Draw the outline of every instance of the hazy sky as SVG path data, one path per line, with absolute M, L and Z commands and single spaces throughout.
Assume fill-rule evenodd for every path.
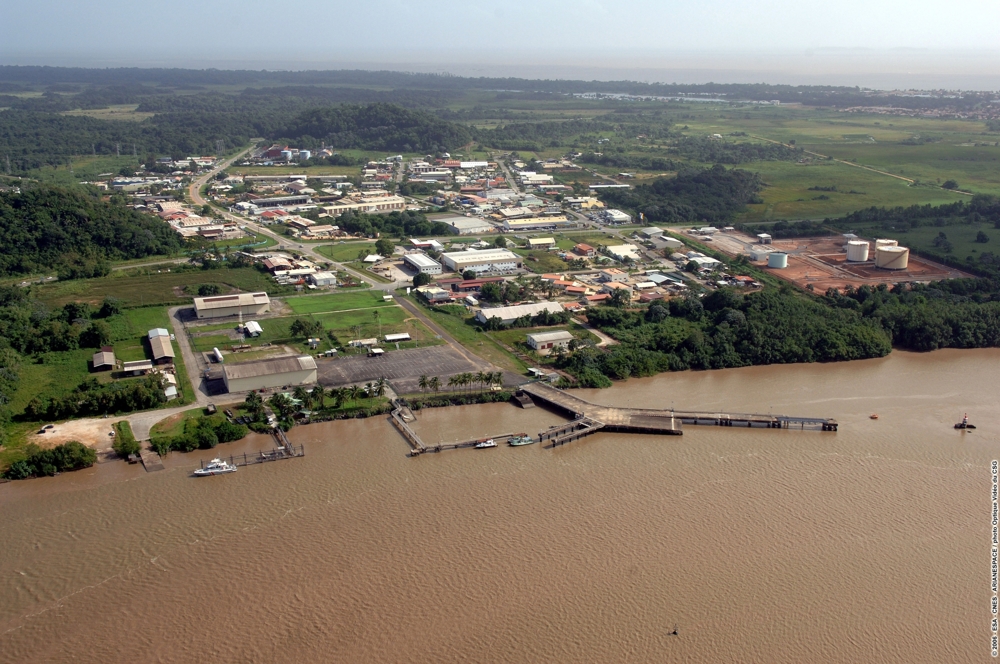
M 1000 59 L 1000 3 L 996 0 L 797 0 L 548 0 L 456 3 L 385 0 L 370 2 L 303 0 L 293 3 L 256 0 L 174 0 L 168 3 L 115 0 L 16 0 L 0 0 L 0 62 L 7 64 L 51 64 L 284 68 L 335 68 L 357 65 L 473 73 L 545 75 L 550 67 L 554 77 L 579 65 L 593 71 L 645 71 L 649 80 L 661 78 L 655 71 L 687 72 L 696 78 L 724 72 L 760 73 L 762 78 L 894 74 L 917 76 L 938 74 L 991 75 Z

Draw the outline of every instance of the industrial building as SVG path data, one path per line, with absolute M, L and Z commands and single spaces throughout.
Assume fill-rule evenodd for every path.
M 269 359 L 239 364 L 228 364 L 224 366 L 223 375 L 227 391 L 232 393 L 284 386 L 314 384 L 317 380 L 317 366 L 315 360 L 310 356 L 303 355 Z
M 629 244 L 625 244 L 621 245 L 607 246 L 607 251 L 613 256 L 620 261 L 624 260 L 626 258 L 636 261 L 640 260 L 639 248 L 635 245 Z
M 259 337 L 263 331 L 261 325 L 256 321 L 250 321 L 245 324 L 244 328 L 245 334 L 251 337 Z
M 509 325 L 519 318 L 526 316 L 533 317 L 543 312 L 558 313 L 564 311 L 562 304 L 555 302 L 540 302 L 538 303 L 481 309 L 476 315 L 476 322 L 484 323 L 493 318 L 499 318 L 503 325 Z
M 474 250 L 469 250 L 458 252 L 449 252 L 442 254 L 443 265 L 450 270 L 461 273 L 467 270 L 472 270 L 476 272 L 508 272 L 522 267 L 522 261 L 521 257 L 506 249 L 489 249 L 480 251 Z
M 511 232 L 535 230 L 549 230 L 576 224 L 568 219 L 565 215 L 555 215 L 557 216 L 540 217 L 536 217 L 524 219 L 507 219 L 503 221 L 504 229 Z
M 244 293 L 232 295 L 194 298 L 194 305 L 198 319 L 211 318 L 219 318 L 240 315 L 256 315 L 270 311 L 270 302 L 267 293 L 263 292 L 256 293 Z
M 312 285 L 319 287 L 337 286 L 337 281 L 336 274 L 328 271 L 320 271 L 307 275 L 306 278 Z
M 550 238 L 533 238 L 528 240 L 528 245 L 530 249 L 547 249 L 555 246 L 556 242 L 554 238 L 548 237 Z
M 432 221 L 444 223 L 452 227 L 457 234 L 462 235 L 470 235 L 488 233 L 497 230 L 494 226 L 488 222 L 478 218 L 462 217 L 449 217 L 451 218 L 437 219 Z
M 629 224 L 632 220 L 631 216 L 617 209 L 611 209 L 604 211 L 603 218 L 606 223 L 613 224 Z
M 149 329 L 148 336 L 154 364 L 172 364 L 174 360 L 175 354 L 171 342 L 169 332 L 163 328 Z
M 442 265 L 425 254 L 419 253 L 413 253 L 403 255 L 404 262 L 416 270 L 420 273 L 431 275 L 442 274 Z
M 566 348 L 574 336 L 568 331 L 552 331 L 554 332 L 535 333 L 527 335 L 527 343 L 529 347 L 537 351 L 541 354 L 547 354 L 556 348 Z
M 149 360 L 141 360 L 137 361 L 133 361 L 123 362 L 122 369 L 125 374 L 136 376 L 143 375 L 153 369 L 153 363 Z

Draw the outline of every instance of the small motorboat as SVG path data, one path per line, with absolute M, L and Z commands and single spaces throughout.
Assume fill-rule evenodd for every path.
M 508 444 L 511 446 L 518 446 L 529 445 L 537 442 L 529 436 L 529 435 L 525 433 L 521 433 L 514 436 L 508 439 Z
M 873 413 L 870 415 L 870 419 L 875 420 L 879 419 L 879 415 L 877 413 Z
M 474 447 L 476 449 L 483 449 L 488 448 L 497 447 L 497 443 L 492 439 L 485 439 L 477 441 Z
M 976 425 L 969 424 L 968 419 L 967 413 L 964 414 L 962 422 L 954 424 L 954 428 L 957 429 L 967 430 L 972 430 L 976 429 Z
M 229 473 L 236 472 L 237 467 L 217 458 L 212 460 L 205 466 L 194 471 L 193 475 L 198 477 L 205 476 L 211 476 Z

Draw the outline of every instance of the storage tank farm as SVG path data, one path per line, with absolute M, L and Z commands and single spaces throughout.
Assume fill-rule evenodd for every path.
M 847 262 L 865 262 L 869 260 L 869 243 L 861 240 L 852 240 L 847 243 Z
M 909 249 L 905 247 L 893 246 L 884 246 L 876 248 L 875 266 L 879 268 L 891 270 L 903 270 L 908 268 Z
M 783 269 L 788 267 L 788 254 L 783 252 L 773 252 L 768 255 L 768 267 L 770 268 Z
M 890 239 L 876 239 L 876 252 L 879 248 L 888 247 L 893 247 L 898 246 L 898 241 Z

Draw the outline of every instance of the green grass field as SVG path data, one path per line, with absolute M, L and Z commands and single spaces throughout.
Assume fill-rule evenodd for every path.
M 544 250 L 534 250 L 516 249 L 513 251 L 524 258 L 523 264 L 526 269 L 535 273 L 540 274 L 565 271 L 569 267 L 567 262 L 560 259 L 556 253 L 551 253 Z
M 340 263 L 357 261 L 360 253 L 362 252 L 366 255 L 375 253 L 375 242 L 345 242 L 344 244 L 326 245 L 318 247 L 317 251 L 323 255 L 330 257 L 332 260 Z
M 296 314 L 307 314 L 379 307 L 393 306 L 393 301 L 384 301 L 382 291 L 362 291 L 358 292 L 336 293 L 329 294 L 286 298 L 285 302 Z
M 478 328 L 471 324 L 472 315 L 457 316 L 417 303 L 423 310 L 425 314 L 449 333 L 461 344 L 477 355 L 501 368 L 506 369 L 519 373 L 527 373 L 527 365 L 517 357 L 512 355 L 487 334 L 480 332 Z
M 932 254 L 948 256 L 957 260 L 965 261 L 971 256 L 975 261 L 984 252 L 1000 253 L 1000 231 L 987 224 L 970 224 L 939 227 L 933 226 L 923 226 L 906 231 L 876 230 L 866 226 L 859 227 L 858 233 L 866 237 L 884 237 L 898 240 L 900 245 L 909 247 L 914 250 Z M 944 233 L 948 242 L 952 245 L 951 251 L 946 252 L 933 244 L 939 233 Z M 976 243 L 976 236 L 979 231 L 984 232 L 990 240 L 985 243 Z
M 143 306 L 151 304 L 177 304 L 191 301 L 192 295 L 183 292 L 184 287 L 205 284 L 219 284 L 225 293 L 237 288 L 243 291 L 265 291 L 273 295 L 294 291 L 291 287 L 279 286 L 267 275 L 250 268 L 209 270 L 169 271 L 169 265 L 159 269 L 155 267 L 143 269 L 116 271 L 106 277 L 49 283 L 35 288 L 33 292 L 39 300 L 50 306 L 56 307 L 71 302 L 88 302 L 97 306 L 109 295 L 120 299 L 124 306 Z

